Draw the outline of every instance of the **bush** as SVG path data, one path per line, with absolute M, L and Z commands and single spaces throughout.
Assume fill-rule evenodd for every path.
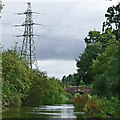
M 80 97 L 76 97 L 74 100 L 74 104 L 77 111 L 79 111 L 83 112 L 85 107 L 85 105 L 88 100 L 88 96 L 86 95 L 81 95 Z
M 3 60 L 2 65 L 3 69 L 2 70 L 2 100 L 3 106 L 18 106 L 22 105 L 29 106 L 37 106 L 45 104 L 57 104 L 62 102 L 63 100 L 63 95 L 65 95 L 63 84 L 57 79 L 53 78 L 48 78 L 46 74 L 37 70 L 31 70 L 28 65 L 27 58 L 26 56 L 22 57 L 21 56 L 16 50 L 10 49 L 12 50 L 9 50 L 3 51 L 2 56 Z
M 108 99 L 104 97 L 102 98 L 97 97 L 97 96 L 82 95 L 78 98 L 75 98 L 74 103 L 76 109 L 75 110 L 80 112 L 84 112 L 84 114 L 79 114 L 78 117 L 83 118 L 116 118 L 116 119 L 120 118 L 120 103 L 117 98 L 112 97 L 111 99 Z
M 20 55 L 16 53 L 16 51 L 11 50 L 7 50 L 2 53 L 2 101 L 3 105 L 11 106 L 14 105 L 21 104 L 16 99 L 20 99 L 22 98 L 30 91 L 31 79 L 29 76 L 31 70 L 29 70 L 27 66 L 25 61 L 19 56 Z

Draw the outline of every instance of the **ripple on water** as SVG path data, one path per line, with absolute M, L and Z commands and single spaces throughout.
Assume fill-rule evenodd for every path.
M 76 118 L 75 114 L 74 113 L 74 106 L 71 104 L 62 104 L 60 105 L 49 106 L 47 105 L 48 106 L 36 107 L 32 112 L 33 114 L 37 114 L 46 115 L 50 117 L 51 116 L 54 118 Z
M 25 107 L 15 108 L 11 108 L 9 111 L 5 112 L 3 116 L 5 117 L 3 118 L 77 118 L 77 117 L 74 111 L 74 106 L 71 104 L 61 104 L 57 105 L 53 105 L 53 106 L 46 105 L 38 107 Z

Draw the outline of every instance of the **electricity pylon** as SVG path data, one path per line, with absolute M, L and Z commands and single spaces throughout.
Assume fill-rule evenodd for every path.
M 34 12 L 32 12 L 31 5 L 31 3 L 30 2 L 26 3 L 28 4 L 27 10 L 23 13 L 18 13 L 18 15 L 23 14 L 27 15 L 26 16 L 25 22 L 20 26 L 24 26 L 24 34 L 20 36 L 16 36 L 19 37 L 23 36 L 22 48 L 21 53 L 22 56 L 26 55 L 28 58 L 29 62 L 29 66 L 32 70 L 33 66 L 32 67 L 33 63 L 38 70 L 38 67 L 35 53 L 34 38 L 33 30 L 33 26 L 35 23 L 33 21 L 32 17 L 32 13 L 36 13 Z

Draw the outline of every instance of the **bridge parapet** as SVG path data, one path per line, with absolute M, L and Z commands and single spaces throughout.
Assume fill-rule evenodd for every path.
M 85 87 L 81 86 L 79 87 L 75 86 L 77 87 L 74 86 L 73 87 L 69 87 L 65 88 L 65 91 L 71 94 L 72 95 L 76 94 L 74 93 L 78 93 L 89 94 L 90 93 L 92 89 L 89 87 Z

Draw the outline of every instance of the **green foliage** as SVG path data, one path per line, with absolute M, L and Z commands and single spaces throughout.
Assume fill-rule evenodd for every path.
M 77 71 L 78 71 L 77 76 L 77 81 L 79 82 L 76 82 L 80 84 L 80 81 L 82 81 L 86 84 L 88 85 L 89 84 L 92 82 L 92 78 L 91 67 L 90 67 L 92 64 L 92 60 L 95 59 L 96 59 L 97 55 L 102 52 L 102 47 L 100 43 L 101 42 L 96 43 L 93 45 L 91 44 L 87 45 L 87 46 L 84 52 L 80 57 L 79 55 L 79 61 L 78 59 L 76 64 L 78 68 Z
M 2 73 L 2 99 L 3 106 L 21 106 L 19 105 L 31 106 L 29 105 L 36 106 L 46 104 L 56 104 L 61 103 L 63 99 L 63 95 L 67 95 L 66 94 L 64 91 L 63 85 L 58 79 L 52 78 L 48 78 L 46 74 L 37 70 L 31 70 L 28 65 L 27 59 L 25 56 L 23 57 L 17 52 L 17 48 L 16 47 L 10 50 L 3 51 L 2 56 L 2 68 L 3 66 Z
M 92 75 L 93 77 L 93 75 L 91 71 L 91 65 L 94 63 L 91 61 L 95 60 L 99 53 L 100 55 L 103 51 L 104 52 L 108 42 L 114 37 L 116 37 L 112 34 L 112 30 L 110 29 L 106 29 L 105 33 L 101 33 L 98 31 L 90 31 L 88 35 L 85 39 L 85 41 L 87 44 L 87 45 L 84 52 L 80 55 L 78 60 L 77 61 L 76 65 L 78 68 L 76 76 L 76 82 L 78 86 L 80 83 L 80 81 L 83 81 L 86 85 L 87 83 L 87 85 L 92 83 L 93 79 Z
M 32 81 L 32 85 L 31 90 L 27 97 L 25 98 L 24 99 L 24 105 L 30 105 L 28 106 L 32 105 L 33 106 L 47 104 L 47 105 L 50 104 L 48 105 L 54 104 L 58 104 L 63 102 L 63 97 L 67 95 L 64 94 L 66 94 L 63 87 L 61 85 L 60 81 L 54 78 L 48 78 L 47 76 L 43 75 L 42 77 L 40 71 L 37 76 L 35 74 L 34 79 L 36 81 Z
M 114 26 L 116 27 L 114 29 L 118 30 L 116 29 L 120 28 L 120 22 L 119 24 L 120 19 L 119 15 L 120 17 L 120 2 L 119 4 L 115 6 L 109 7 L 106 14 L 105 15 L 106 19 L 107 19 L 105 23 L 103 24 L 105 25 L 104 28 L 106 26 L 112 28 Z M 114 25 L 113 26 L 113 24 L 114 24 Z
M 1 11 L 3 8 L 2 2 L 0 2 L 0 14 L 1 12 Z M 1 16 L 0 15 L 0 17 L 1 17 Z
M 67 86 L 70 86 L 68 85 L 72 86 L 76 86 L 75 74 L 71 75 L 73 74 L 70 74 L 67 76 L 64 75 L 62 79 L 63 84 Z
M 99 31 L 97 31 L 93 30 L 95 31 L 90 31 L 88 35 L 85 39 L 85 42 L 88 44 L 94 44 L 99 41 L 100 35 L 101 35 Z
M 29 74 L 30 70 L 28 70 L 26 65 L 25 63 L 19 55 L 19 54 L 16 53 L 16 51 L 9 50 L 2 52 L 2 81 L 3 79 L 2 84 L 3 82 L 2 88 L 3 104 L 4 105 L 9 105 L 18 104 L 15 99 L 19 98 L 20 99 L 26 94 L 29 92 L 31 83 L 30 81 Z
M 113 29 L 113 33 L 116 35 L 117 41 L 120 37 L 120 21 L 119 23 L 120 19 L 120 3 L 117 4 L 119 5 L 113 6 L 108 8 L 106 15 L 105 13 L 106 20 L 107 21 L 103 23 L 103 31 L 107 28 Z
M 0 11 L 1 13 L 2 6 L 0 3 Z
M 120 51 L 120 43 L 117 41 L 120 41 L 120 25 L 119 21 L 120 17 L 120 2 L 118 5 L 108 8 L 107 13 L 105 16 L 107 20 L 106 21 L 103 26 L 105 29 L 103 33 L 101 33 L 98 31 L 90 31 L 88 35 L 85 39 L 85 41 L 87 45 L 84 52 L 80 55 L 78 60 L 77 61 L 76 66 L 78 67 L 75 79 L 78 87 L 79 83 L 80 85 L 80 81 L 83 81 L 85 85 L 86 84 L 91 84 L 93 81 L 93 90 L 96 94 L 104 96 L 104 95 L 111 96 L 115 96 L 119 95 L 120 77 L 117 75 L 119 75 L 120 69 L 120 63 L 118 59 L 120 59 L 120 55 L 119 55 L 118 51 Z M 115 25 L 115 29 L 114 27 Z
M 85 105 L 88 100 L 88 95 L 83 95 L 79 97 L 75 97 L 74 100 L 75 110 L 77 111 L 84 112 Z
M 81 112 L 82 113 L 78 115 L 78 117 L 82 118 L 120 118 L 120 101 L 117 100 L 120 99 L 120 49 L 120 3 L 116 6 L 115 6 L 108 8 L 107 13 L 105 16 L 107 20 L 104 22 L 103 27 L 103 34 L 98 31 L 90 31 L 88 35 L 85 39 L 86 45 L 87 43 L 85 50 L 79 57 L 76 64 L 78 68 L 75 79 L 78 86 L 80 83 L 80 81 L 82 81 L 86 84 L 91 84 L 93 88 L 93 94 L 97 95 L 100 97 L 90 96 L 86 97 L 82 95 L 74 100 L 74 104 L 77 111 Z M 98 98 L 101 97 L 103 98 Z
M 71 94 L 64 92 L 64 94 L 62 94 L 61 98 L 62 96 L 62 102 L 60 103 L 66 104 L 64 103 L 69 104 L 70 104 L 74 101 L 72 101 L 73 96 Z
M 120 57 L 119 58 L 119 53 L 118 49 L 119 43 L 117 41 L 113 40 L 111 40 L 111 41 L 103 54 L 99 54 L 99 55 L 96 60 L 93 61 L 92 69 L 94 76 L 93 91 L 94 89 L 95 93 L 101 96 L 105 96 L 104 95 L 109 97 L 112 96 L 116 96 L 120 94 L 120 82 L 119 82 L 120 80 L 118 68 L 119 68 L 118 65 Z
M 101 98 L 100 98 L 96 96 L 85 95 L 81 95 L 80 97 L 74 99 L 74 104 L 77 112 L 81 112 L 83 114 L 78 114 L 78 117 L 81 118 L 102 118 L 100 119 L 106 118 L 104 119 L 112 118 L 116 119 L 120 118 L 120 113 L 119 115 L 120 109 L 120 103 L 117 98 L 112 97 L 111 99 L 106 99 L 105 97 Z
M 96 45 L 94 44 L 101 42 L 99 43 L 103 46 L 102 47 L 103 52 L 106 46 L 106 44 L 109 40 L 110 41 L 114 34 L 113 33 L 112 29 L 108 28 L 107 27 L 104 33 L 100 33 L 99 31 L 95 31 L 94 29 L 94 31 L 90 31 L 87 37 L 84 39 L 87 44 L 87 46 L 90 45 Z

